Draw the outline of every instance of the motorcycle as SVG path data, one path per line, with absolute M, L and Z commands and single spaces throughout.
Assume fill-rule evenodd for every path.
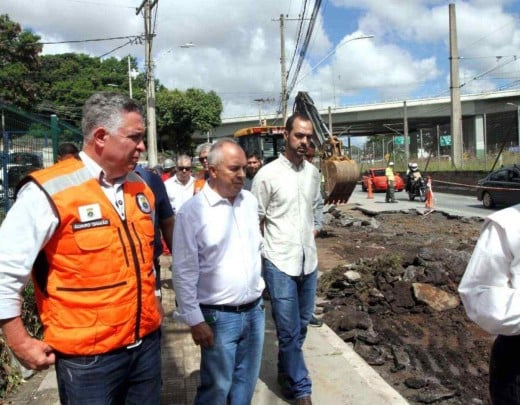
M 425 202 L 426 200 L 426 183 L 423 177 L 420 177 L 416 179 L 411 179 L 408 191 L 409 200 L 412 201 L 417 197 L 419 198 L 421 202 Z

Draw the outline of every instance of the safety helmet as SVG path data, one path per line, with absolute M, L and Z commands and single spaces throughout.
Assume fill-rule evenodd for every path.
M 410 167 L 411 169 L 411 170 L 415 171 L 419 168 L 418 167 L 417 163 L 411 163 Z
M 176 166 L 173 160 L 168 158 L 166 160 L 165 158 L 163 165 L 164 169 L 170 169 Z

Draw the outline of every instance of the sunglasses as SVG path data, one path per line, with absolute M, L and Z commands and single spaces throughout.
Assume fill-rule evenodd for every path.
M 179 166 L 177 167 L 178 171 L 189 171 L 193 168 L 189 167 L 183 167 Z
M 199 157 L 199 161 L 203 162 L 201 161 L 207 161 L 207 157 Z

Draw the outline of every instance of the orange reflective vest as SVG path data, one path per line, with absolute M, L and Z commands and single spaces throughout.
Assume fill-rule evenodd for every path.
M 206 182 L 206 178 L 205 173 L 204 171 L 201 171 L 196 179 L 195 178 L 194 185 L 194 195 L 201 191 L 203 187 Z
M 154 231 L 153 218 L 154 195 L 138 175 L 130 172 L 123 186 L 126 219 L 122 220 L 114 207 L 104 193 L 99 184 L 80 160 L 68 159 L 48 168 L 30 174 L 28 179 L 36 182 L 49 197 L 59 217 L 59 224 L 53 236 L 43 249 L 48 267 L 44 285 L 42 285 L 42 269 L 35 266 L 33 272 L 37 305 L 44 328 L 44 340 L 57 351 L 73 355 L 90 355 L 104 353 L 134 344 L 160 326 L 160 315 L 157 307 L 155 293 L 155 277 L 153 269 L 153 247 Z

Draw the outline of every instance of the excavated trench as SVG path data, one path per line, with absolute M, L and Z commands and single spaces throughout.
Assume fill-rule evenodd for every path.
M 324 320 L 343 340 L 352 344 L 358 353 L 412 404 L 434 403 L 451 404 L 489 404 L 488 388 L 488 365 L 490 348 L 493 338 L 468 319 L 458 297 L 457 288 L 482 226 L 482 219 L 449 217 L 435 212 L 425 216 L 414 210 L 397 213 L 385 213 L 369 216 L 355 210 L 338 210 L 328 206 L 324 229 L 317 240 L 321 274 L 318 290 L 318 311 Z

